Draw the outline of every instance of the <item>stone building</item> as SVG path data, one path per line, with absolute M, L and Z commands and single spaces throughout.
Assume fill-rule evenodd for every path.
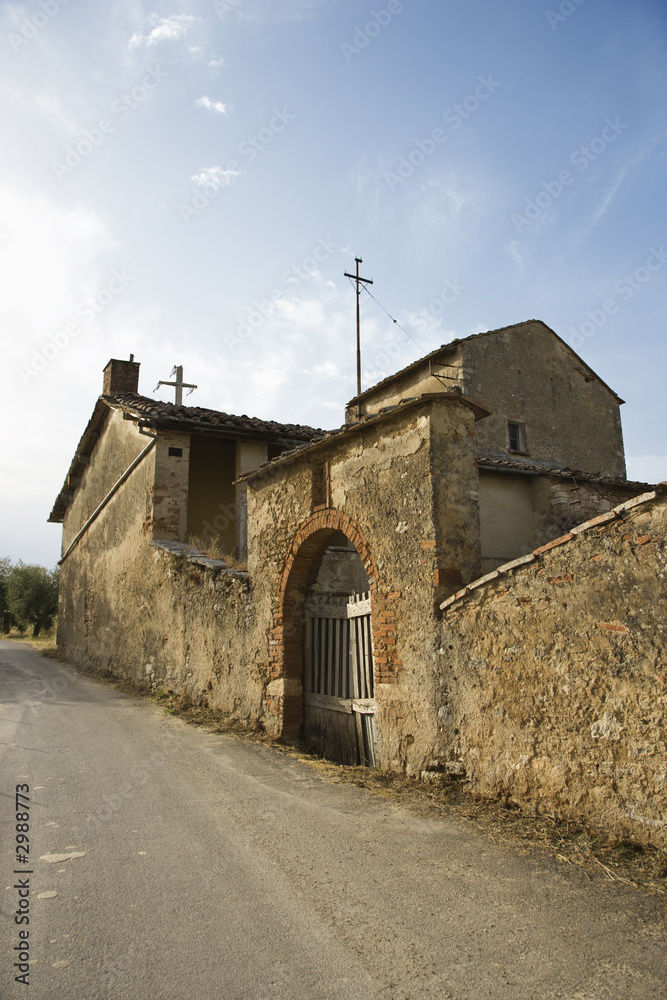
M 578 553 L 577 527 L 594 520 L 626 517 L 616 512 L 642 494 L 659 528 L 660 490 L 626 480 L 619 410 L 622 401 L 548 326 L 534 321 L 452 342 L 350 401 L 344 426 L 330 432 L 163 403 L 138 395 L 138 364 L 112 360 L 105 370 L 104 387 L 50 518 L 64 523 L 58 644 L 71 661 L 184 693 L 288 740 L 304 739 L 316 749 L 344 762 L 372 764 L 413 774 L 468 774 L 483 792 L 492 767 L 496 772 L 487 790 L 577 812 L 577 796 L 555 782 L 514 781 L 516 761 L 498 775 L 482 750 L 503 701 L 470 665 L 482 661 L 495 671 L 509 649 L 521 648 L 535 701 L 541 700 L 536 648 L 549 649 L 543 656 L 563 657 L 541 637 L 528 648 L 520 645 L 511 606 L 491 622 L 498 633 L 494 653 L 476 654 L 489 637 L 478 632 L 468 647 L 449 633 L 451 616 L 484 594 L 504 594 L 507 564 L 529 574 L 563 536 Z M 601 560 L 576 568 L 577 612 L 620 591 L 592 592 L 584 585 Z M 657 662 L 660 630 L 652 619 L 637 640 L 636 655 Z M 609 579 L 620 579 L 634 535 L 629 531 L 609 557 Z M 658 534 L 641 572 L 662 581 L 664 538 Z M 551 718 L 535 759 L 559 758 L 562 743 Z M 541 629 L 560 604 L 541 595 Z M 517 727 L 509 726 L 495 741 L 509 754 Z M 557 628 L 577 628 L 564 601 Z M 217 536 L 217 559 L 206 554 L 201 540 Z M 634 692 L 633 713 L 650 696 Z M 638 733 L 628 721 L 618 731 Z M 649 584 L 639 573 L 635 589 Z

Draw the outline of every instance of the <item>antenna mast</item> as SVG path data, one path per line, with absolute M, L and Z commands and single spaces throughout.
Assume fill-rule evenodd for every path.
M 175 402 L 178 406 L 182 405 L 183 393 L 183 388 L 187 388 L 191 391 L 188 395 L 197 388 L 197 385 L 184 383 L 183 366 L 175 366 L 172 370 L 171 374 L 176 376 L 176 380 L 171 382 L 160 380 L 155 388 L 154 392 L 163 385 L 175 387 Z
M 360 258 L 355 258 L 356 268 L 356 274 L 354 275 L 345 272 L 344 276 L 348 277 L 356 282 L 356 319 L 357 368 L 357 396 L 361 395 L 361 358 L 360 335 L 360 296 L 361 284 L 373 284 L 372 280 L 360 277 L 359 272 L 359 265 L 364 261 Z

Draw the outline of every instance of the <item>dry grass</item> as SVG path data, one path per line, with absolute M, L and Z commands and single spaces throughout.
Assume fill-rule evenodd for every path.
M 56 626 L 54 625 L 51 629 L 42 631 L 39 636 L 34 638 L 29 631 L 22 633 L 16 629 L 12 628 L 8 634 L 0 633 L 0 638 L 21 643 L 35 647 L 42 655 L 57 659 L 56 634 Z
M 211 559 L 224 561 L 227 568 L 235 570 L 247 570 L 247 562 L 241 562 L 234 557 L 229 555 L 225 550 L 221 536 L 217 535 L 211 539 L 207 539 L 200 535 L 194 534 L 188 535 L 187 542 L 188 547 L 192 550 L 202 554 Z

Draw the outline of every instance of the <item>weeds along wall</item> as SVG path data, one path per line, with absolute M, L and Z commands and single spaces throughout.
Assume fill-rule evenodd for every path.
M 663 485 L 640 502 L 631 501 L 564 536 L 474 589 L 454 596 L 443 609 L 439 673 L 440 756 L 431 765 L 468 778 L 474 790 L 485 797 L 503 797 L 523 808 L 583 820 L 617 838 L 667 847 L 667 701 L 665 640 L 667 597 L 667 492 Z

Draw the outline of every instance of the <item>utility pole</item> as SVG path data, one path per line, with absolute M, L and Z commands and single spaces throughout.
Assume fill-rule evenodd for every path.
M 345 271 L 344 276 L 348 277 L 356 282 L 356 301 L 357 347 L 357 396 L 361 395 L 361 358 L 360 335 L 360 297 L 361 283 L 368 284 L 373 284 L 372 280 L 359 277 L 359 265 L 364 261 L 360 258 L 355 258 L 356 268 L 356 275 L 351 275 Z
M 182 405 L 183 395 L 183 388 L 187 388 L 191 391 L 188 395 L 198 386 L 193 384 L 184 383 L 183 366 L 175 366 L 172 370 L 171 375 L 175 374 L 176 378 L 174 382 L 164 381 L 160 380 L 155 388 L 154 392 L 163 385 L 175 387 L 175 402 L 178 406 Z

